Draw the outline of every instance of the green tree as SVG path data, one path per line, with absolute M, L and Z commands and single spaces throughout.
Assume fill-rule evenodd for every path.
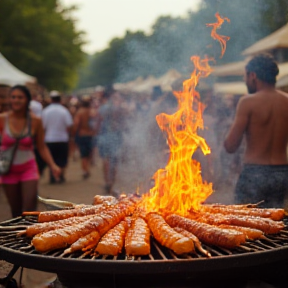
M 89 59 L 90 63 L 85 67 L 80 70 L 81 76 L 78 88 L 91 87 L 98 85 L 110 85 L 118 81 L 123 82 L 135 79 L 135 75 L 142 74 L 149 75 L 149 72 L 143 72 L 143 67 L 131 59 L 131 51 L 129 50 L 131 42 L 135 41 L 144 45 L 147 41 L 144 32 L 140 31 L 133 33 L 128 30 L 123 38 L 115 38 L 111 40 L 107 49 L 96 53 Z
M 71 11 L 77 7 L 63 8 L 57 0 L 0 0 L 0 51 L 9 61 L 25 72 L 36 77 L 39 83 L 50 89 L 54 89 L 65 90 L 73 88 L 77 83 L 78 72 L 77 69 L 82 61 L 84 55 L 82 51 L 83 39 L 83 33 L 76 30 L 74 21 L 71 17 Z

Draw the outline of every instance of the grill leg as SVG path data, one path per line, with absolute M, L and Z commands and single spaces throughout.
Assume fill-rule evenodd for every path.
M 15 273 L 16 273 L 20 266 L 18 265 L 14 265 L 13 267 L 7 276 L 3 278 L 0 278 L 0 284 L 4 286 L 4 287 L 8 287 L 9 282 L 11 281 Z

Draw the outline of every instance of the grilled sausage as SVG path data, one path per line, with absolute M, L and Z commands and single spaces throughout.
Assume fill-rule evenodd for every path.
M 266 234 L 276 234 L 280 232 L 285 226 L 282 221 L 275 221 L 271 219 L 258 217 L 238 215 L 229 215 L 217 213 L 206 213 L 201 212 L 199 213 L 191 213 L 188 217 L 195 220 L 209 224 L 214 225 L 219 225 L 223 224 L 230 225 L 246 227 L 257 229 L 262 231 Z
M 127 222 L 125 221 L 121 221 L 120 223 L 110 230 L 102 237 L 95 250 L 97 252 L 102 255 L 111 255 L 116 256 L 120 253 L 122 249 L 124 244 L 125 236 L 128 226 Z
M 102 236 L 110 229 L 119 223 L 123 219 L 132 212 L 135 207 L 134 203 L 130 201 L 123 201 L 112 207 L 109 207 L 103 212 L 101 214 L 95 215 L 82 223 L 62 228 L 57 230 L 49 231 L 44 233 L 38 234 L 32 239 L 32 244 L 38 252 L 44 252 L 60 248 L 64 248 L 74 243 L 80 238 L 85 236 L 94 231 L 96 231 Z
M 99 241 L 101 236 L 100 236 L 99 232 L 95 231 L 92 231 L 92 232 L 80 238 L 75 242 L 68 248 L 64 251 L 64 254 L 68 254 L 78 250 L 85 250 L 93 247 L 96 246 Z
M 283 209 L 267 209 L 269 208 L 264 209 L 258 208 L 237 208 L 237 205 L 226 206 L 222 205 L 205 205 L 201 206 L 201 212 L 217 213 L 234 215 L 253 216 L 258 217 L 269 218 L 273 220 L 278 221 L 283 219 L 285 215 L 285 210 Z
M 125 246 L 126 254 L 130 256 L 142 255 L 146 255 L 150 254 L 150 230 L 148 227 L 147 223 L 142 218 L 138 217 L 135 219 L 133 219 L 130 227 L 127 232 L 125 239 Z
M 256 240 L 262 238 L 263 238 L 264 234 L 261 230 L 256 229 L 252 228 L 239 226 L 229 225 L 222 224 L 218 226 L 218 227 L 226 229 L 230 229 L 234 230 L 239 231 L 245 234 L 246 238 L 250 240 Z
M 179 233 L 186 237 L 190 238 L 194 243 L 195 247 L 203 254 L 210 258 L 211 256 L 211 254 L 206 250 L 202 247 L 201 243 L 197 237 L 195 235 L 188 231 L 182 228 L 178 227 L 174 227 L 174 230 Z
M 48 222 L 38 223 L 31 225 L 26 228 L 26 236 L 31 238 L 37 234 L 47 232 L 53 230 L 59 229 L 76 224 L 78 224 L 87 220 L 92 217 L 94 216 L 92 215 L 87 215 L 89 216 L 78 217 L 78 216 L 60 220 L 56 221 Z
M 204 242 L 204 243 L 227 248 L 233 248 L 245 242 L 245 235 L 241 232 L 236 231 L 228 229 L 224 229 L 204 223 L 202 223 L 174 214 L 167 216 L 166 220 L 168 224 L 172 227 L 179 227 L 184 229 L 192 233 L 199 238 L 199 240 Z
M 108 205 L 102 204 L 98 205 L 94 205 L 96 206 L 90 205 L 81 205 L 80 207 L 76 206 L 76 208 L 65 210 L 57 210 L 40 212 L 38 216 L 38 222 L 46 222 L 55 221 L 72 217 L 79 216 L 83 216 L 96 214 L 106 209 Z
M 175 231 L 175 230 L 168 225 L 162 216 L 156 213 L 150 213 L 146 216 L 147 218 L 148 225 L 152 232 L 155 239 L 162 245 L 173 250 L 176 254 L 180 254 L 192 252 L 195 252 L 194 248 L 194 244 L 192 240 Z

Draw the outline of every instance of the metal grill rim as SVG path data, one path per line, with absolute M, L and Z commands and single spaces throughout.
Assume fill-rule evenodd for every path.
M 194 254 L 177 255 L 167 248 L 162 246 L 151 238 L 151 254 L 147 256 L 135 257 L 127 257 L 123 252 L 118 256 L 106 256 L 108 255 L 90 257 L 81 252 L 76 252 L 63 256 L 63 249 L 61 249 L 42 254 L 36 251 L 30 244 L 30 239 L 26 237 L 16 237 L 16 234 L 26 225 L 30 225 L 37 222 L 37 217 L 19 217 L 0 223 L 1 228 L 0 233 L 0 258 L 9 262 L 29 268 L 36 268 L 40 270 L 54 272 L 70 269 L 72 265 L 77 271 L 81 272 L 94 271 L 96 267 L 99 274 L 109 271 L 114 271 L 114 273 L 129 273 L 133 272 L 144 273 L 148 270 L 153 273 L 167 272 L 167 269 L 172 272 L 187 270 L 194 269 L 215 269 L 218 264 L 246 266 L 248 261 L 252 265 L 256 265 L 264 261 L 275 262 L 288 257 L 288 217 L 284 218 L 285 227 L 278 235 L 268 235 L 266 240 L 246 241 L 248 242 L 232 250 L 210 246 L 203 244 L 201 245 L 213 256 L 209 259 L 205 256 L 198 252 Z

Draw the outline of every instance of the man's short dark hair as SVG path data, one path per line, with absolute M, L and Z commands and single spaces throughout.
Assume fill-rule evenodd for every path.
M 60 95 L 58 96 L 51 97 L 51 102 L 58 103 L 62 102 L 61 101 L 61 96 Z
M 262 53 L 255 56 L 250 60 L 246 66 L 246 70 L 249 74 L 249 72 L 254 72 L 257 76 L 258 79 L 266 83 L 273 84 L 277 83 L 276 82 L 276 77 L 279 73 L 279 69 L 277 64 L 272 55 L 271 55 L 267 53 Z

